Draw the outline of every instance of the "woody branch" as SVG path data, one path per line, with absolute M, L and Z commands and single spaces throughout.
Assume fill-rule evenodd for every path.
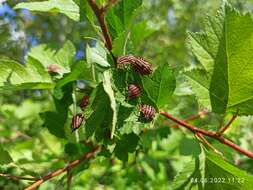
M 105 14 L 108 8 L 108 7 L 111 3 L 110 3 L 104 6 L 98 6 L 95 0 L 88 0 L 88 2 L 93 11 L 96 16 L 102 31 L 103 37 L 104 35 L 105 44 L 108 50 L 111 52 L 112 48 L 112 40 L 110 35 L 109 32 L 105 19 Z M 116 3 L 117 2 L 112 2 L 112 3 Z
M 95 146 L 90 152 L 86 153 L 80 158 L 71 162 L 66 166 L 55 171 L 50 173 L 47 175 L 37 180 L 31 185 L 28 187 L 24 189 L 26 190 L 33 190 L 35 189 L 43 183 L 61 174 L 66 172 L 75 167 L 84 161 L 94 156 L 94 154 L 100 150 L 100 146 Z
M 228 146 L 246 156 L 252 159 L 253 159 L 253 153 L 249 151 L 242 149 L 242 148 L 231 141 L 225 138 L 220 134 L 216 132 L 205 130 L 197 127 L 185 122 L 185 121 L 178 119 L 169 114 L 165 112 L 161 112 L 160 114 L 173 121 L 178 124 L 178 125 L 183 127 L 191 131 L 195 134 L 201 134 L 207 136 L 216 140 L 223 144 Z

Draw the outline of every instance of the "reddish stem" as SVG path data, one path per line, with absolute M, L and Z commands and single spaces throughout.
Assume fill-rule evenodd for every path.
M 181 120 L 180 120 L 165 112 L 161 112 L 161 116 L 162 115 L 180 125 L 181 126 L 186 128 L 194 133 L 199 133 L 210 137 L 217 140 L 223 144 L 224 144 L 243 154 L 247 156 L 252 159 L 253 159 L 253 153 L 249 151 L 243 149 L 239 146 L 230 141 L 231 140 L 226 139 L 222 136 L 221 136 L 215 132 L 211 131 L 209 131 L 202 129 L 196 127 Z
M 85 160 L 86 160 L 92 157 L 100 148 L 99 146 L 95 146 L 90 152 L 86 153 L 80 158 L 71 162 L 66 166 L 55 171 L 43 177 L 35 182 L 31 185 L 28 187 L 24 189 L 26 190 L 33 190 L 46 181 L 59 175 L 67 171 L 72 168 L 76 167 L 79 164 Z
M 191 116 L 185 119 L 184 118 L 184 122 L 187 122 L 195 120 L 205 116 L 206 115 L 210 113 L 207 111 L 200 111 L 198 114 Z M 179 125 L 175 123 L 175 124 L 168 126 L 171 128 L 177 128 L 178 126 Z
M 109 33 L 108 27 L 107 27 L 105 19 L 105 13 L 107 9 L 108 8 L 100 7 L 99 7 L 95 1 L 96 0 L 88 0 L 88 2 L 97 18 L 103 34 L 105 40 L 105 44 L 108 50 L 111 52 L 112 48 L 112 41 L 111 37 Z
M 198 133 L 196 133 L 196 136 L 205 144 L 216 153 L 222 156 L 224 155 L 219 151 L 211 144 L 207 141 L 207 140 L 202 134 Z
M 220 134 L 223 134 L 231 125 L 233 122 L 237 117 L 236 113 L 234 116 L 233 114 L 233 116 L 230 120 L 224 127 L 220 128 L 221 129 L 217 132 Z

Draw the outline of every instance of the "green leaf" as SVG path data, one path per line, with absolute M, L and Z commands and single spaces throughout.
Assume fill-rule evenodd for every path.
M 107 12 L 106 19 L 109 29 L 110 33 L 113 39 L 114 39 L 120 34 L 124 31 L 124 26 L 120 19 L 116 14 L 113 8 L 112 8 Z
M 239 114 L 244 115 L 253 114 L 253 87 L 252 83 L 253 75 L 253 62 L 251 58 L 251 50 L 253 35 L 253 22 L 250 14 L 249 13 L 242 15 L 228 5 L 226 3 L 218 12 L 215 17 L 209 17 L 205 20 L 204 27 L 204 31 L 199 33 L 189 33 L 188 38 L 188 42 L 193 52 L 201 64 L 202 68 L 207 72 L 209 82 L 208 86 L 210 101 L 211 99 L 212 110 L 217 113 L 225 113 L 226 111 L 235 112 L 239 109 Z
M 63 78 L 58 81 L 55 86 L 55 91 L 60 94 L 62 94 L 61 92 L 61 88 L 67 84 L 74 81 L 82 79 L 83 80 L 92 81 L 92 73 L 91 68 L 87 68 L 88 65 L 87 64 L 85 61 L 79 61 L 74 64 L 73 64 L 71 72 L 64 75 Z M 60 95 L 59 97 L 61 98 Z
M 143 40 L 148 37 L 155 32 L 155 29 L 150 27 L 147 23 L 147 21 L 142 21 L 144 22 L 141 22 L 133 26 L 133 28 L 131 30 L 131 39 L 135 48 L 138 48 Z
M 112 119 L 111 134 L 111 138 L 113 138 L 115 130 L 117 120 L 116 103 L 116 102 L 113 89 L 112 90 L 112 85 L 111 81 L 112 79 L 111 72 L 109 71 L 105 71 L 104 73 L 103 86 L 104 90 L 108 96 L 110 100 L 110 107 L 112 111 L 113 115 L 112 114 Z
M 120 128 L 124 125 L 125 121 L 131 117 L 132 112 L 133 112 L 135 107 L 129 104 L 120 104 L 119 108 L 118 109 L 118 113 L 121 113 L 119 114 L 118 115 L 117 120 L 117 124 L 118 128 Z
M 67 143 L 64 148 L 65 153 L 72 159 L 76 159 L 82 157 L 80 156 L 84 155 L 84 153 L 90 151 L 91 148 L 83 144 L 77 143 Z
M 199 142 L 195 139 L 197 138 L 186 138 L 186 137 L 182 139 L 180 143 L 179 149 L 180 153 L 180 155 L 189 155 L 198 156 L 200 154 L 201 150 L 199 144 Z
M 85 20 L 86 10 L 85 12 L 86 4 L 88 4 L 88 2 L 87 1 L 77 0 L 73 0 L 73 1 L 77 6 L 78 4 L 79 10 L 80 20 L 78 21 L 83 22 Z
M 122 32 L 118 37 L 113 40 L 113 47 L 112 51 L 114 55 L 119 56 L 123 55 L 128 54 L 127 49 L 127 43 L 129 39 L 129 33 L 125 31 L 126 32 Z
M 40 114 L 43 119 L 44 121 L 44 127 L 46 127 L 49 131 L 52 134 L 59 138 L 64 138 L 66 137 L 64 129 L 64 127 L 67 121 L 68 117 L 68 109 L 69 107 L 72 103 L 73 102 L 72 97 L 72 84 L 71 84 L 64 86 L 62 90 L 63 92 L 64 93 L 62 98 L 60 99 L 58 99 L 54 98 L 55 110 L 53 111 L 48 111 Z
M 117 16 L 119 17 L 123 25 L 126 27 L 130 24 L 132 20 L 134 15 L 134 11 L 142 5 L 142 0 L 121 0 L 115 7 Z
M 93 20 L 95 20 L 93 12 L 88 2 L 89 1 L 83 1 L 81 0 L 81 8 L 83 8 L 82 12 L 84 12 L 87 18 L 92 25 L 95 25 L 95 21 Z
M 53 13 L 60 13 L 64 14 L 75 21 L 79 21 L 79 7 L 71 0 L 48 0 L 50 1 L 36 2 L 25 2 L 19 3 L 13 8 L 16 9 L 20 9 L 22 8 L 27 9 L 31 11 L 48 12 Z
M 156 128 L 147 130 L 146 132 L 142 134 L 140 138 L 141 138 L 140 142 L 144 149 L 150 149 L 152 145 L 152 142 L 155 141 L 159 141 L 159 139 L 166 138 L 167 138 L 170 133 L 170 128 L 168 127 L 158 127 Z
M 144 90 L 146 91 L 149 97 L 152 100 L 156 103 L 159 108 L 163 107 L 165 105 L 170 101 L 169 99 L 175 89 L 175 78 L 168 64 L 163 64 L 157 68 L 151 77 L 145 76 L 144 77 L 142 81 L 143 81 Z
M 113 83 L 115 90 L 116 88 L 118 92 L 124 96 L 124 102 L 125 100 L 125 96 L 126 90 L 127 80 L 126 82 L 127 77 L 127 73 L 128 74 L 126 70 L 122 69 L 117 69 L 113 70 Z
M 134 23 L 133 20 L 134 17 L 137 9 L 142 5 L 142 0 L 122 0 L 114 6 L 109 10 L 106 16 L 106 20 L 108 24 L 109 28 L 109 30 L 114 40 L 114 38 L 115 38 L 125 30 L 130 27 Z
M 85 126 L 86 133 L 88 137 L 94 135 L 94 133 L 98 140 L 102 140 L 104 138 L 108 138 L 108 131 L 110 128 L 111 120 L 112 116 L 112 112 L 110 108 L 110 102 L 109 98 L 105 92 L 103 88 L 102 82 L 96 87 L 95 92 L 96 90 L 96 96 L 92 104 L 93 112 L 90 116 L 86 121 Z
M 144 21 L 132 26 L 131 29 L 125 31 L 120 33 L 113 41 L 113 50 L 114 55 L 119 55 L 117 56 L 130 54 L 136 51 L 134 50 L 137 49 L 138 49 L 143 41 L 148 37 L 155 32 L 155 29 L 151 28 L 147 23 L 148 22 Z
M 185 189 L 183 190 L 197 189 L 201 190 L 224 189 L 230 189 L 247 190 L 251 190 L 253 187 L 253 176 L 250 175 L 227 162 L 222 158 L 214 153 L 202 152 L 200 156 L 186 165 L 182 171 L 176 176 L 173 182 L 172 187 L 173 190 L 178 190 Z M 202 183 L 202 181 L 207 180 Z
M 88 119 L 85 125 L 85 129 L 88 136 L 95 134 L 95 137 L 99 140 L 107 139 L 108 137 L 113 138 L 115 130 L 117 119 L 116 105 L 116 101 L 114 95 L 114 93 L 111 86 L 111 79 L 110 72 L 109 70 L 104 72 L 103 82 L 99 84 L 95 90 L 96 90 L 96 96 L 92 104 L 94 104 L 92 106 L 94 111 Z
M 59 138 L 65 138 L 64 126 L 66 121 L 66 116 L 67 118 L 66 112 L 58 112 L 48 111 L 46 112 L 41 114 L 42 119 L 43 117 L 44 123 L 44 127 L 46 127 L 49 131 L 52 134 Z
M 123 161 L 127 161 L 128 159 L 128 153 L 133 153 L 135 151 L 139 141 L 139 137 L 133 133 L 125 135 L 123 135 L 121 139 L 118 141 L 114 150 L 115 155 L 121 160 Z
M 74 46 L 71 41 L 66 41 L 62 48 L 57 51 L 57 50 L 53 48 L 50 45 L 44 44 L 33 47 L 28 54 L 27 59 L 28 60 L 31 58 L 35 59 L 38 61 L 46 68 L 50 65 L 53 64 L 58 65 L 60 69 L 59 70 L 59 74 L 69 73 L 70 71 L 70 67 L 73 62 L 75 54 L 75 50 L 76 51 Z
M 187 77 L 190 84 L 198 99 L 199 103 L 207 108 L 211 108 L 211 104 L 209 96 L 209 89 L 210 79 L 206 71 L 202 69 L 193 69 L 189 71 L 187 71 L 184 73 Z
M 149 162 L 146 162 L 142 161 L 140 165 L 141 165 L 144 171 L 149 178 L 153 181 L 157 180 L 156 179 L 156 177 L 155 170 L 147 163 Z
M 12 159 L 11 157 L 8 152 L 8 151 L 5 150 L 2 146 L 1 144 L 0 147 L 0 163 L 1 165 L 8 164 L 14 161 Z
M 138 135 L 140 134 L 142 130 L 147 124 L 143 123 L 140 121 L 139 120 L 139 111 L 138 106 L 129 104 L 124 102 L 122 102 L 119 106 L 118 110 L 117 127 L 118 130 L 120 134 L 127 134 L 134 133 Z M 126 99 L 122 100 L 125 101 L 125 100 Z
M 103 88 L 103 87 L 102 83 L 100 83 L 95 90 L 96 90 L 96 96 L 92 104 L 93 112 L 90 116 L 86 121 L 85 126 L 86 135 L 89 137 L 94 135 L 98 141 L 108 140 L 110 137 L 110 131 L 112 124 L 112 115 L 113 115 L 112 111 L 110 107 L 110 100 Z
M 191 184 L 191 179 L 196 179 L 192 177 L 197 177 L 194 174 L 195 170 L 198 170 L 199 165 L 198 160 L 192 160 L 192 161 L 188 163 L 184 166 L 182 171 L 181 171 L 176 175 L 172 184 L 171 187 L 172 190 L 182 190 L 180 189 L 188 190 L 192 189 L 190 188 L 198 190 L 197 185 L 195 184 Z M 202 188 L 199 188 L 199 190 L 202 190 Z
M 100 43 L 98 42 L 95 43 L 97 44 L 93 47 L 89 47 L 91 46 L 87 45 L 86 50 L 86 55 L 87 63 L 90 65 L 94 63 L 96 63 L 100 65 L 101 66 L 105 67 L 109 67 L 110 65 L 107 60 L 107 55 L 105 47 Z
M 52 88 L 52 81 L 48 73 L 47 72 L 39 62 L 33 59 L 31 59 L 27 60 L 26 65 L 24 66 L 15 61 L 12 60 L 7 58 L 0 58 L 0 89 L 32 89 L 45 89 Z

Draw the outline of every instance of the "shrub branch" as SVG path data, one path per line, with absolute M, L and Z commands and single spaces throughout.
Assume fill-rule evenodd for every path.
M 253 153 L 249 151 L 242 149 L 242 148 L 231 141 L 225 138 L 218 133 L 212 131 L 208 131 L 200 128 L 198 128 L 190 124 L 185 122 L 185 121 L 178 119 L 169 114 L 165 112 L 161 112 L 161 116 L 162 115 L 178 124 L 179 125 L 186 128 L 194 133 L 194 134 L 199 133 L 203 135 L 208 136 L 218 141 L 223 144 L 228 146 L 244 155 L 252 159 L 253 159 Z
M 189 118 L 184 119 L 184 122 L 187 122 L 195 120 L 203 117 L 211 113 L 205 110 L 202 111 L 198 112 L 198 114 L 187 117 Z M 175 124 L 168 126 L 171 128 L 178 128 L 178 124 L 176 122 Z
M 219 134 L 223 134 L 231 125 L 236 118 L 237 118 L 237 114 L 234 114 L 227 124 L 223 127 L 219 129 L 221 130 L 218 131 Z
M 223 157 L 224 157 L 222 153 L 219 151 L 210 143 L 208 141 L 202 134 L 198 133 L 195 134 L 197 138 L 198 138 L 212 150 L 216 153 Z
M 102 31 L 104 38 L 106 47 L 111 53 L 112 47 L 112 40 L 110 35 L 109 32 L 105 19 L 105 14 L 108 8 L 109 4 L 101 7 L 99 7 L 95 1 L 96 0 L 88 0 L 88 2 L 93 11 L 96 16 Z
M 100 147 L 101 146 L 95 146 L 90 152 L 86 153 L 80 158 L 71 162 L 66 166 L 55 171 L 45 176 L 40 179 L 39 179 L 31 185 L 28 187 L 24 189 L 27 190 L 33 190 L 39 186 L 46 181 L 59 175 L 65 172 L 66 172 L 72 168 L 76 167 L 79 164 L 85 160 L 89 159 L 89 158 L 93 157 L 94 154 L 99 151 Z

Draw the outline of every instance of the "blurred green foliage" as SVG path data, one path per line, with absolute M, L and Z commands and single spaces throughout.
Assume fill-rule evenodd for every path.
M 62 47 L 69 40 L 74 44 L 76 51 L 75 58 L 66 66 L 73 71 L 64 73 L 65 78 L 60 78 L 54 90 L 0 90 L 0 173 L 6 173 L 18 176 L 27 176 L 40 177 L 55 169 L 62 167 L 71 160 L 76 159 L 91 148 L 89 142 L 85 141 L 85 133 L 82 127 L 78 133 L 70 134 L 70 120 L 76 108 L 68 108 L 74 101 L 73 96 L 67 88 L 77 89 L 75 96 L 79 100 L 83 92 L 91 93 L 89 88 L 76 88 L 81 84 L 76 83 L 65 85 L 79 77 L 84 78 L 80 72 L 82 65 L 74 64 L 85 57 L 87 52 L 93 50 L 85 48 L 87 44 L 92 45 L 92 38 L 97 38 L 94 26 L 85 19 L 80 22 L 75 22 L 62 14 L 48 13 L 44 14 L 40 13 L 36 14 L 22 9 L 13 10 L 12 8 L 20 1 L 8 0 L 0 6 L 0 56 L 7 56 L 22 63 L 27 59 L 27 52 L 37 44 L 49 44 L 55 51 Z M 73 170 L 73 176 L 71 188 L 75 190 L 92 189 L 171 189 L 174 177 L 202 152 L 198 142 L 192 135 L 177 129 L 170 129 L 165 126 L 173 124 L 158 116 L 156 126 L 139 136 L 130 132 L 141 133 L 132 126 L 124 126 L 122 130 L 122 136 L 115 148 L 115 158 L 108 157 L 109 151 L 102 151 L 99 156 L 89 162 L 85 162 Z M 134 52 L 150 60 L 155 66 L 166 63 L 171 65 L 177 78 L 177 85 L 175 93 L 168 101 L 165 110 L 180 118 L 186 118 L 197 113 L 202 109 L 182 75 L 177 75 L 186 67 L 197 62 L 189 53 L 185 44 L 187 30 L 198 31 L 206 13 L 214 14 L 221 4 L 220 0 L 144 0 L 142 7 L 135 10 L 141 14 L 132 20 L 129 16 L 125 15 L 122 27 L 114 31 L 114 51 L 116 55 L 122 54 L 123 43 L 119 43 L 129 34 L 123 33 L 121 37 L 117 32 L 128 27 L 129 22 L 140 23 L 129 29 L 135 34 L 131 39 L 134 43 L 125 48 L 128 53 Z M 252 136 L 253 124 L 253 117 L 239 117 L 227 133 L 232 140 L 248 150 L 253 150 Z M 253 164 L 251 160 L 212 140 L 208 139 L 216 148 L 224 154 L 229 161 L 245 171 L 253 174 Z M 39 186 L 39 190 L 67 189 L 67 179 L 65 173 Z M 191 122 L 199 127 L 215 129 L 222 119 L 220 115 L 212 114 Z M 29 181 L 17 181 L 0 177 L 0 189 L 9 190 L 22 189 L 28 185 Z M 230 2 L 234 7 L 243 12 L 253 9 L 253 3 L 249 0 L 231 0 Z M 92 52 L 93 58 L 101 59 L 103 52 Z M 92 69 L 89 73 L 89 79 L 101 80 L 101 76 L 91 76 Z M 57 116 L 66 122 L 52 124 Z M 123 105 L 121 109 L 131 109 L 131 105 Z M 57 126 L 63 127 L 60 135 L 56 130 Z M 142 149 L 134 151 L 138 143 Z M 135 121 L 134 114 L 129 120 Z M 109 94 L 104 104 L 108 104 Z M 148 33 L 139 33 L 140 29 Z M 100 66 L 95 69 L 104 70 Z M 107 19 L 115 13 L 110 13 Z M 229 120 L 229 114 L 224 120 Z M 8 157 L 6 150 L 13 160 Z M 56 127 L 50 129 L 48 125 Z M 106 92 L 102 91 L 103 97 Z M 131 141 L 131 146 L 127 143 Z M 122 95 L 117 94 L 118 98 Z M 110 149 L 110 141 L 108 145 Z

